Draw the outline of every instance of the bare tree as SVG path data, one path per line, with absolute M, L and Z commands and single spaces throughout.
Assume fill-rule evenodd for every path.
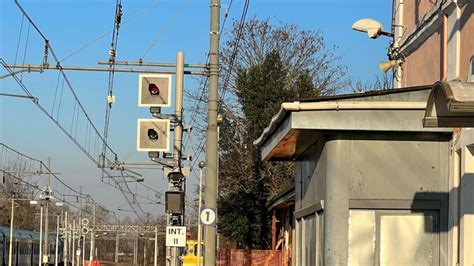
M 349 82 L 348 86 L 353 93 L 361 93 L 376 90 L 385 90 L 392 89 L 393 87 L 393 75 L 388 72 L 381 75 L 377 75 L 375 76 L 375 80 L 372 82 L 367 82 L 363 83 L 363 82 L 359 80 L 355 81 L 353 80 Z
M 16 199 L 14 205 L 14 220 L 15 228 L 30 230 L 37 230 L 37 225 L 39 225 L 39 218 L 36 214 L 40 215 L 37 207 L 30 205 L 28 199 L 34 199 L 39 190 L 38 185 L 34 182 L 30 181 L 28 177 L 33 172 L 31 166 L 23 163 L 22 161 L 13 161 L 1 166 L 2 180 L 0 188 L 0 225 L 9 226 L 12 212 L 12 199 Z M 38 221 L 38 223 L 32 221 L 32 217 L 34 221 Z

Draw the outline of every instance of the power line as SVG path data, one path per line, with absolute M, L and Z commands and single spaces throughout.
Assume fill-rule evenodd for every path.
M 67 78 L 48 40 L 45 36 L 39 29 L 26 12 L 16 0 L 15 2 L 24 15 L 30 23 L 36 30 L 46 43 L 46 49 L 48 49 L 55 60 L 59 70 L 62 75 L 63 79 L 66 83 L 75 100 L 75 104 L 77 104 L 79 109 L 80 109 L 90 125 L 94 129 L 97 139 L 98 137 L 101 141 L 115 156 L 114 160 L 118 159 L 117 158 L 116 153 L 106 144 L 104 139 L 98 131 L 87 113 L 81 103 L 78 97 L 71 84 Z M 5 70 L 6 69 L 28 96 L 32 97 L 33 101 L 37 107 L 51 119 L 71 140 L 89 159 L 98 165 L 100 165 L 99 161 L 87 150 L 87 148 L 81 145 L 73 134 L 72 129 L 69 131 L 56 119 L 39 103 L 38 99 L 33 97 L 31 93 L 28 89 L 23 83 L 7 65 L 2 58 L 0 63 L 4 66 Z M 119 184 L 116 186 L 123 190 L 122 186 Z M 101 170 L 107 173 L 108 177 L 111 175 L 103 169 Z M 72 121 L 74 124 L 74 116 Z M 77 123 L 77 117 L 76 120 Z
M 102 152 L 102 162 L 103 168 L 105 165 L 105 160 L 106 156 L 108 135 L 108 131 L 110 120 L 110 115 L 111 109 L 113 102 L 113 86 L 115 70 L 115 64 L 117 45 L 119 32 L 121 21 L 122 13 L 122 9 L 121 0 L 117 0 L 116 7 L 114 24 L 114 28 L 112 36 L 111 46 L 109 52 L 109 67 L 112 69 L 109 71 L 108 84 L 108 95 L 106 107 L 104 129 L 104 140 Z M 114 156 L 117 157 L 117 155 Z M 117 160 L 117 158 L 114 159 Z
M 206 89 L 209 76 L 207 76 L 202 80 L 201 80 L 199 95 L 196 101 L 194 108 L 190 109 L 192 112 L 191 116 L 192 118 L 190 125 L 192 128 L 194 125 L 195 120 L 198 116 L 197 115 L 199 108 L 199 104 L 203 101 L 203 97 Z M 219 41 L 221 40 L 222 34 L 224 31 L 227 19 L 233 3 L 233 0 L 231 0 L 224 14 L 224 17 L 222 25 L 220 30 Z M 199 158 L 194 155 L 198 154 L 199 157 L 202 152 L 203 147 L 199 148 L 203 143 L 202 139 L 200 143 L 198 146 L 198 150 L 201 149 L 200 151 L 196 151 L 193 155 L 194 161 L 197 162 Z M 184 146 L 185 146 L 186 148 L 190 141 L 192 132 L 191 134 L 189 134 Z M 209 63 L 209 53 L 208 53 L 206 61 L 206 65 L 210 64 Z M 191 167 L 191 170 L 195 164 L 194 162 Z
M 127 182 L 120 183 L 119 180 L 114 179 L 111 174 L 103 168 L 105 160 L 107 160 L 107 162 L 118 161 L 117 155 L 107 143 L 106 139 L 100 134 L 83 106 L 70 82 L 67 77 L 49 41 L 46 37 L 33 21 L 22 7 L 17 0 L 15 2 L 15 3 L 26 18 L 45 42 L 45 65 L 47 62 L 47 53 L 49 50 L 56 63 L 56 68 L 60 71 L 63 81 L 67 86 L 73 97 L 77 106 L 77 111 L 74 109 L 73 117 L 71 121 L 73 126 L 69 132 L 59 121 L 59 115 L 62 98 L 62 89 L 56 117 L 56 118 L 50 113 L 40 104 L 38 99 L 34 97 L 22 81 L 15 74 L 2 58 L 0 58 L 0 62 L 25 92 L 29 96 L 31 97 L 36 106 L 56 124 L 71 140 L 92 162 L 101 167 L 102 173 L 114 181 L 116 187 L 125 195 L 125 193 L 135 196 L 126 183 Z M 104 153 L 104 159 L 101 166 L 99 158 L 95 158 L 87 146 L 80 143 L 77 138 L 77 132 L 79 116 L 80 111 L 87 121 L 89 129 L 94 131 L 95 135 L 95 142 L 100 141 L 103 145 L 114 157 L 113 159 L 107 159 L 107 153 Z M 126 181 L 122 170 L 120 172 L 124 181 Z M 86 139 L 89 138 L 86 134 Z M 151 189 L 148 186 L 147 189 Z M 138 213 L 136 213 L 138 218 Z
M 20 27 L 18 37 L 17 46 L 15 54 L 14 62 L 16 65 L 17 61 L 17 58 L 20 45 L 20 42 L 22 34 L 24 19 L 24 15 L 22 15 L 22 18 Z
M 1 146 L 2 152 L 6 149 L 5 156 L 6 157 L 8 156 L 7 152 L 13 153 L 17 156 L 17 160 L 23 160 L 19 158 L 24 158 L 30 161 L 38 164 L 39 170 L 32 172 L 33 176 L 35 173 L 40 174 L 47 174 L 51 176 L 58 182 L 70 191 L 80 197 L 85 197 L 91 199 L 92 202 L 100 206 L 105 210 L 107 209 L 100 204 L 96 201 L 88 194 L 83 194 L 68 185 L 63 181 L 54 173 L 40 160 L 33 158 L 18 151 L 8 146 L 3 143 L 0 143 L 0 148 Z M 42 189 L 37 185 L 24 180 L 24 179 L 19 177 L 4 169 L 0 169 L 1 172 L 15 179 L 29 187 L 32 188 L 38 192 L 42 192 Z M 79 208 L 59 197 L 55 197 L 55 199 L 68 204 L 77 208 Z M 60 192 L 58 189 L 53 189 L 54 193 L 64 197 L 65 194 Z M 30 167 L 31 169 L 31 162 Z
M 245 21 L 248 9 L 249 4 L 249 0 L 246 0 L 244 6 L 242 14 L 240 21 L 236 39 L 234 45 L 233 50 L 229 64 L 229 66 L 226 77 L 225 76 L 223 87 L 223 94 L 221 98 L 225 100 L 225 96 L 230 78 L 232 72 L 235 59 L 236 59 L 239 48 L 240 41 L 242 37 L 245 24 Z
M 164 35 L 179 15 L 184 11 L 188 4 L 189 4 L 190 0 L 187 0 L 181 7 L 177 12 L 168 22 L 152 43 L 145 51 L 141 58 L 141 59 L 145 58 L 145 57 L 148 53 L 159 41 Z
M 115 24 L 114 27 L 100 35 L 99 36 L 72 53 L 60 60 L 60 64 L 61 63 L 76 55 L 80 53 L 99 41 L 106 37 L 115 30 Z M 159 0 L 155 0 L 157 1 L 152 1 L 152 3 L 144 7 L 122 23 L 122 27 L 131 21 L 147 12 L 149 12 L 154 9 L 159 2 Z

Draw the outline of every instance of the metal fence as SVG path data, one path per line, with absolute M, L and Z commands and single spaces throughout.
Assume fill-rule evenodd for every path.
M 284 264 L 282 261 L 282 252 L 277 250 L 259 250 L 237 249 L 222 249 L 218 251 L 218 255 L 217 266 L 252 266 L 256 265 L 271 266 L 283 266 Z

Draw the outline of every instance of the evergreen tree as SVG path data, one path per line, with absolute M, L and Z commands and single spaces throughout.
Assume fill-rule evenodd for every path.
M 292 174 L 293 168 L 291 164 L 276 164 L 262 163 L 259 156 L 259 151 L 251 144 L 269 123 L 272 117 L 279 109 L 282 102 L 288 101 L 302 95 L 316 95 L 318 92 L 314 87 L 308 74 L 304 71 L 297 79 L 296 83 L 297 87 L 290 87 L 288 71 L 283 64 L 278 51 L 275 50 L 269 53 L 261 64 L 253 66 L 247 69 L 239 69 L 236 81 L 236 95 L 243 112 L 243 118 L 241 119 L 230 116 L 225 118 L 224 122 L 221 126 L 221 132 L 226 132 L 221 138 L 220 166 L 221 188 L 224 188 L 219 199 L 219 231 L 225 236 L 233 241 L 241 248 L 269 248 L 269 217 L 266 207 L 267 199 L 275 193 L 271 191 L 272 181 L 279 183 L 279 188 L 292 182 Z M 244 130 L 234 130 L 240 122 Z

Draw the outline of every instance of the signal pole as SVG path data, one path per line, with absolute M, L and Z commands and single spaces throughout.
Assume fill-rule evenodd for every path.
M 176 125 L 174 128 L 174 138 L 173 159 L 176 164 L 176 167 L 173 172 L 179 172 L 179 176 L 183 177 L 178 180 L 172 180 L 168 174 L 169 186 L 169 191 L 182 191 L 184 194 L 184 175 L 182 175 L 181 163 L 182 149 L 182 141 L 183 127 L 182 123 L 183 99 L 184 63 L 184 52 L 178 52 L 176 59 L 176 79 L 175 102 L 175 108 Z M 170 252 L 170 266 L 176 266 L 180 265 L 179 257 L 182 249 L 177 247 L 171 247 Z M 167 226 L 178 225 L 184 225 L 185 220 L 184 215 L 184 211 L 176 217 L 175 215 L 171 214 L 168 220 Z
M 211 0 L 210 11 L 210 53 L 208 105 L 208 123 L 206 140 L 206 175 L 205 204 L 206 208 L 211 208 L 216 209 L 217 205 L 218 159 L 218 149 L 217 151 L 218 141 L 217 127 L 218 97 L 219 46 L 220 0 Z M 212 266 L 216 265 L 216 226 L 205 226 L 205 266 Z

